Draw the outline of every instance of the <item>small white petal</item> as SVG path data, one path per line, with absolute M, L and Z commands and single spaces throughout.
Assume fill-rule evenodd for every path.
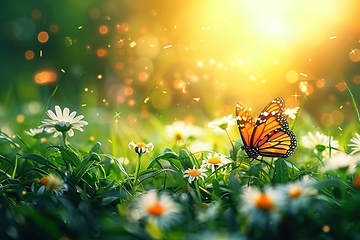
M 63 117 L 62 115 L 63 120 L 67 121 L 67 118 L 68 120 L 70 110 L 66 107 L 65 107 L 63 111 Z
M 71 138 L 74 134 L 74 133 L 73 129 L 70 129 L 68 132 L 68 134 Z
M 57 105 L 56 104 L 55 109 L 57 117 L 57 119 L 63 119 L 62 114 L 61 108 Z
M 49 110 L 46 112 L 49 117 L 53 120 L 57 119 L 57 117 L 53 111 Z M 47 120 L 49 119 L 44 119 Z

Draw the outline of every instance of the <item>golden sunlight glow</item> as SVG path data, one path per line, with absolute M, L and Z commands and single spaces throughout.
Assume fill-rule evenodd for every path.
M 261 106 L 272 97 L 281 96 L 286 100 L 286 106 L 294 108 L 299 106 L 304 97 L 332 90 L 338 92 L 346 91 L 346 85 L 339 82 L 349 79 L 352 84 L 360 84 L 360 75 L 340 78 L 333 78 L 323 73 L 339 71 L 334 66 L 339 68 L 347 63 L 335 57 L 341 56 L 351 63 L 360 62 L 360 47 L 356 45 L 339 47 L 340 41 L 357 42 L 355 33 L 349 40 L 348 32 L 358 28 L 358 17 L 348 14 L 355 4 L 347 4 L 342 1 L 330 0 L 297 1 L 279 0 L 248 0 L 204 1 L 191 1 L 185 6 L 180 6 L 174 14 L 164 14 L 167 4 L 155 4 L 145 11 L 148 15 L 140 19 L 136 17 L 115 19 L 111 22 L 103 22 L 96 26 L 95 31 L 98 35 L 105 33 L 110 40 L 104 45 L 100 46 L 87 43 L 87 52 L 103 59 L 109 60 L 113 71 L 119 79 L 124 79 L 124 86 L 106 89 L 109 104 L 113 101 L 135 107 L 146 104 L 149 109 L 164 110 L 174 105 L 182 106 L 188 105 L 190 109 L 194 103 L 205 107 L 212 114 L 220 114 L 221 110 L 230 114 L 234 102 L 243 101 L 260 111 Z M 321 122 L 328 126 L 336 126 L 344 121 L 343 112 L 321 112 L 318 117 L 323 114 Z M 91 8 L 88 13 L 91 19 L 111 19 L 99 8 Z M 213 91 L 214 103 L 199 93 Z M 142 86 L 151 86 L 146 94 L 141 96 Z M 151 24 L 143 21 L 151 16 Z M 219 106 L 230 106 L 223 109 L 219 110 Z
M 265 37 L 268 36 L 276 38 L 289 37 L 300 30 L 308 31 L 315 27 L 319 28 L 315 31 L 327 31 L 330 29 L 331 23 L 337 21 L 333 16 L 337 9 L 338 11 L 339 3 L 336 1 L 318 0 L 310 1 L 302 1 L 301 4 L 294 4 L 294 1 L 280 0 L 249 0 L 245 1 L 245 5 L 242 1 L 233 0 L 234 7 L 246 7 L 248 10 L 248 14 L 244 19 L 249 19 L 252 23 L 250 27 L 259 34 Z M 319 17 L 323 17 L 327 16 L 328 24 L 326 25 L 319 24 Z M 308 11 L 305 18 L 304 12 L 310 9 L 315 9 L 312 11 Z M 328 26 L 329 28 L 324 28 L 324 26 Z
M 290 83 L 295 83 L 298 79 L 299 78 L 298 74 L 295 70 L 291 70 L 287 72 L 286 75 L 286 80 Z

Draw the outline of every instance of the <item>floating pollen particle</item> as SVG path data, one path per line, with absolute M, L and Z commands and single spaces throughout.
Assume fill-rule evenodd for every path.
M 133 41 L 128 45 L 132 48 L 136 46 L 136 42 L 134 41 Z

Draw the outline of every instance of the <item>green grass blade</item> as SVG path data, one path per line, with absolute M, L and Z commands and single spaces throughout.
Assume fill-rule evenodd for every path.
M 355 113 L 359 122 L 360 122 L 360 117 L 359 110 L 358 110 L 356 102 L 354 97 L 351 91 L 347 85 L 345 82 L 345 84 L 347 89 L 349 93 L 352 100 L 352 101 L 354 108 Z
M 37 122 L 37 126 L 40 125 L 41 120 L 43 117 L 44 112 L 48 109 L 49 109 L 50 102 L 53 97 L 57 91 L 58 87 L 58 85 L 57 85 L 49 98 L 47 102 L 45 108 L 44 106 L 44 111 L 41 112 L 39 116 L 39 118 Z

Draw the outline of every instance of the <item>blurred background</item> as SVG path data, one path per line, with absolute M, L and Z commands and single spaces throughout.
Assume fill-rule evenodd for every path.
M 167 1 L 153 0 L 64 0 L 60 1 L 46 0 L 11 0 L 2 4 L 0 19 L 1 32 L 0 39 L 0 113 L 2 130 L 8 125 L 15 124 L 23 129 L 35 127 L 43 118 L 46 107 L 53 109 L 54 105 L 66 106 L 84 115 L 88 122 L 106 127 L 110 124 L 124 132 L 136 131 L 138 138 L 146 138 L 162 126 L 180 120 L 203 126 L 213 119 L 234 113 L 236 103 L 241 102 L 252 109 L 255 117 L 269 101 L 281 95 L 289 108 L 298 107 L 306 97 L 300 117 L 313 119 L 309 126 L 339 133 L 357 119 L 347 87 L 353 92 L 356 101 L 360 103 L 360 5 L 359 1 L 314 0 L 310 1 L 262 0 L 204 0 L 200 1 L 182 0 Z M 99 130 L 88 127 L 89 140 L 96 140 Z M 106 129 L 107 138 L 114 133 Z

